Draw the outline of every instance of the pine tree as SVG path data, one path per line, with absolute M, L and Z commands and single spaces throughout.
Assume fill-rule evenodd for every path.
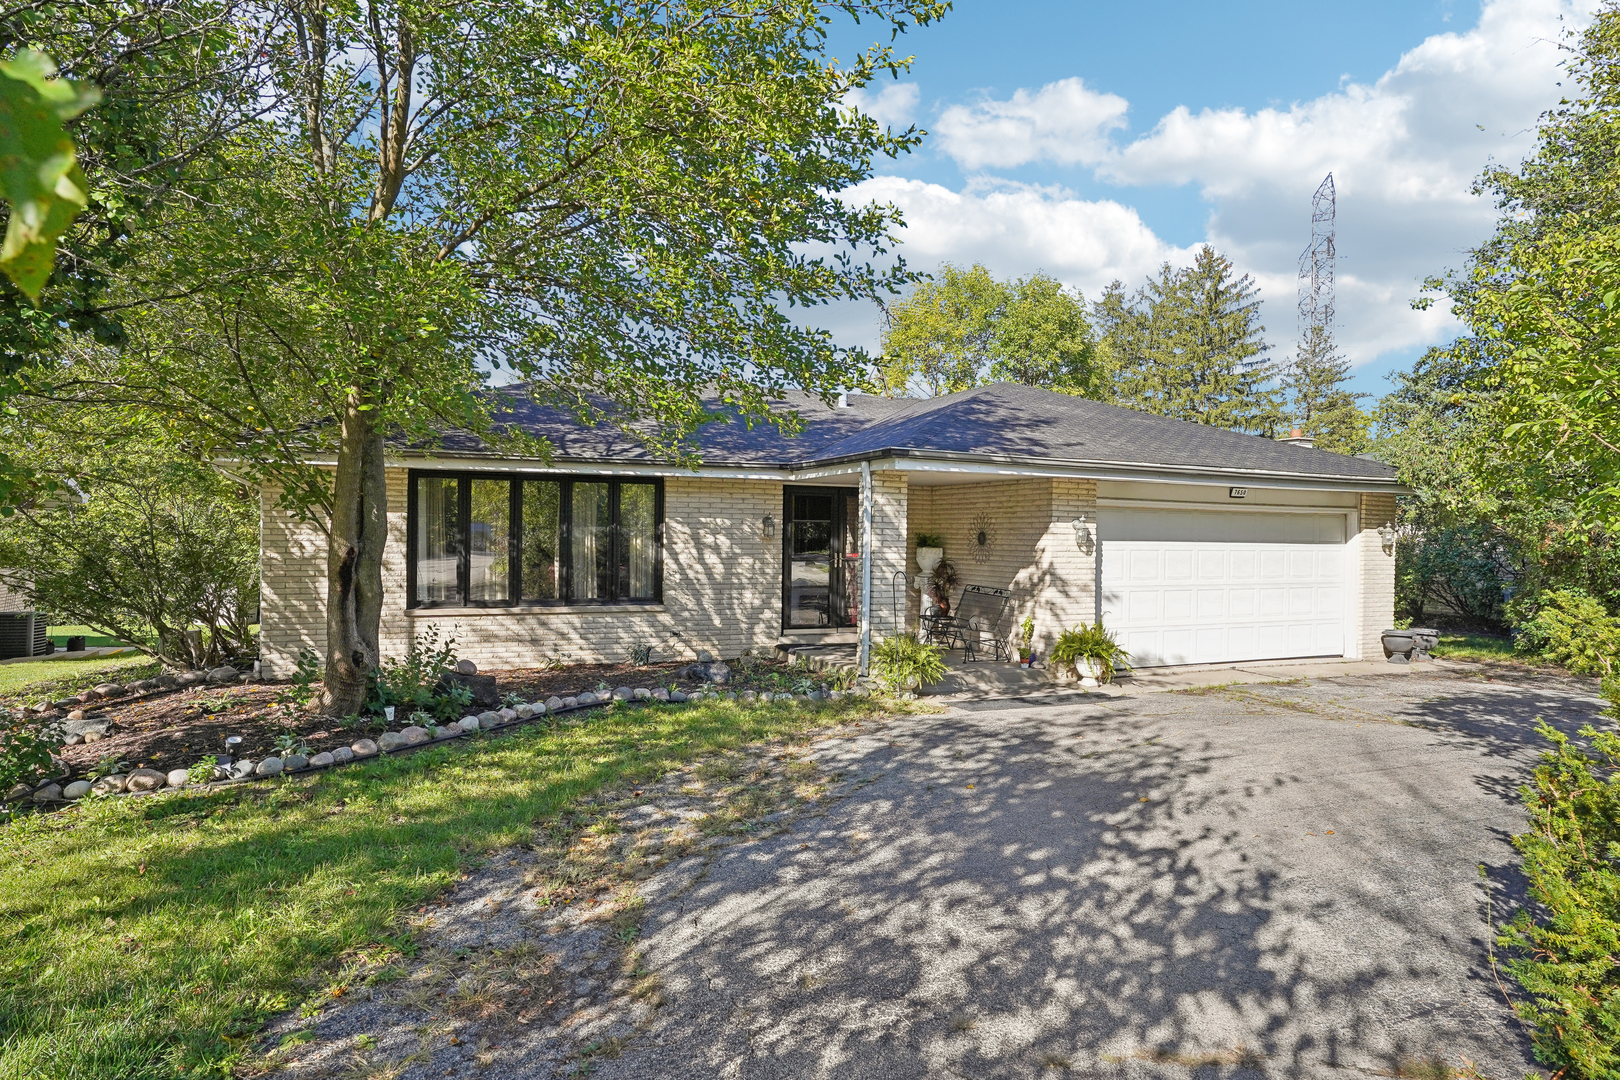
M 1369 395 L 1347 391 L 1343 385 L 1349 376 L 1350 363 L 1337 349 L 1330 333 L 1321 325 L 1312 325 L 1300 343 L 1295 359 L 1282 376 L 1283 387 L 1291 396 L 1292 423 L 1315 440 L 1317 448 L 1345 454 L 1363 453 L 1368 449 L 1370 418 L 1356 402 Z
M 1284 423 L 1283 395 L 1275 386 L 1276 370 L 1265 358 L 1264 326 L 1260 324 L 1258 290 L 1249 274 L 1237 276 L 1231 262 L 1206 245 L 1200 250 L 1192 266 L 1177 271 L 1167 263 L 1126 303 L 1122 285 L 1115 282 L 1093 308 L 1093 318 L 1106 335 L 1105 364 L 1111 371 L 1118 404 L 1217 427 L 1263 435 L 1274 435 Z

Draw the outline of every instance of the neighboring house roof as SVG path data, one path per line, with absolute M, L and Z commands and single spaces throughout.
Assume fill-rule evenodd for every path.
M 761 422 L 750 428 L 732 414 L 700 428 L 695 441 L 704 467 L 746 466 L 801 470 L 868 459 L 908 458 L 995 463 L 1046 463 L 1169 472 L 1319 478 L 1354 487 L 1359 480 L 1384 488 L 1397 483 L 1394 468 L 1383 463 L 1156 415 L 1018 384 L 997 383 L 929 399 L 893 399 L 850 394 L 847 408 L 830 407 L 811 395 L 793 392 L 773 407 L 799 413 L 805 427 L 797 435 L 786 435 L 773 425 Z M 611 425 L 583 426 L 570 413 L 532 401 L 519 385 L 498 390 L 511 410 L 500 420 L 552 442 L 556 464 L 659 464 L 643 445 Z M 474 457 L 495 456 L 485 442 L 466 432 L 448 432 L 428 456 Z

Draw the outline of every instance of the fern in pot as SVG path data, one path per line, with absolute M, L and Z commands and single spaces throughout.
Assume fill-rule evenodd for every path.
M 1111 682 L 1117 670 L 1128 667 L 1129 653 L 1121 647 L 1115 637 L 1100 622 L 1096 624 L 1080 624 L 1061 633 L 1051 651 L 1051 661 L 1072 676 L 1080 678 L 1082 685 L 1093 686 Z
M 944 677 L 946 673 L 943 649 L 921 641 L 914 631 L 887 637 L 872 650 L 872 665 L 880 680 L 894 693 L 913 692 Z

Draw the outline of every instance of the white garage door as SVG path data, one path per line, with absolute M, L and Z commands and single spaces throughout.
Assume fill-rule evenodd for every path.
M 1345 577 L 1345 516 L 1330 514 L 1104 509 L 1098 514 L 1101 549 L 1101 608 L 1105 625 L 1116 632 L 1136 667 L 1343 655 L 1347 596 Z

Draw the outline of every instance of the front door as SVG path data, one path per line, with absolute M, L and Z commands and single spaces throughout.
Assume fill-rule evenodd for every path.
M 858 493 L 854 488 L 792 487 L 784 488 L 784 629 L 799 629 L 854 626 L 858 619 L 858 597 L 854 591 L 859 584 Z

